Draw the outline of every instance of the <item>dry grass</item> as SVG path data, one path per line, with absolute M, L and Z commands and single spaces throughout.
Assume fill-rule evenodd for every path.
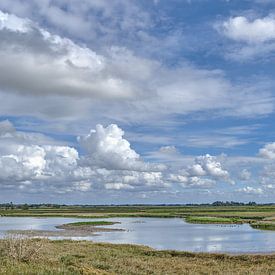
M 29 262 L 37 258 L 40 254 L 39 252 L 43 249 L 46 242 L 46 240 L 45 239 L 37 240 L 24 237 L 20 235 L 9 235 L 7 238 L 2 241 L 0 249 L 1 253 L 1 257 L 5 257 L 14 261 L 21 262 Z
M 109 274 L 123 274 L 127 275 L 136 274 L 275 274 L 275 255 L 246 255 L 232 256 L 220 254 L 212 254 L 192 253 L 169 251 L 157 251 L 144 246 L 103 244 L 87 242 L 83 241 L 79 242 L 73 241 L 54 241 L 35 239 L 36 240 L 27 239 L 25 240 L 13 238 L 12 240 L 4 240 L 0 241 L 0 247 L 3 254 L 0 256 L 0 274 Z

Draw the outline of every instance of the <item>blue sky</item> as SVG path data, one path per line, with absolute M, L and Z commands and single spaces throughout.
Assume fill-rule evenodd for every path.
M 208 202 L 223 200 L 273 202 L 275 193 L 275 176 L 274 99 L 275 5 L 273 1 L 187 0 L 118 0 L 44 1 L 32 0 L 2 0 L 0 4 L 0 121 L 0 200 L 20 202 L 121 203 L 175 203 Z

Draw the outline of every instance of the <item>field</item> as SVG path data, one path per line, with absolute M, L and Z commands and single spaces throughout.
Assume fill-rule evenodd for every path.
M 80 274 L 153 274 L 275 274 L 275 255 L 242 255 L 232 256 L 221 254 L 215 254 L 193 253 L 169 251 L 158 251 L 144 246 L 126 245 L 116 245 L 99 243 L 68 241 L 53 241 L 32 239 L 28 240 L 19 239 L 14 241 L 4 240 L 0 241 L 0 274 Z

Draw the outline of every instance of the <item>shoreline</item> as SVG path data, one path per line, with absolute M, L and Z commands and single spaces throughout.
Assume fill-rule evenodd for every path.
M 60 231 L 35 230 L 19 230 L 17 231 L 10 231 L 13 239 L 14 236 L 25 237 L 35 240 L 35 239 L 39 240 L 40 239 L 46 239 L 50 242 L 67 242 L 77 243 L 79 242 L 87 244 L 103 245 L 118 246 L 131 246 L 139 248 L 147 248 L 150 250 L 161 253 L 165 253 L 165 252 L 182 255 L 183 254 L 197 255 L 212 256 L 240 257 L 245 256 L 261 256 L 259 257 L 268 256 L 275 257 L 275 251 L 259 252 L 237 252 L 215 251 L 212 252 L 202 251 L 176 250 L 177 249 L 159 249 L 146 245 L 135 243 L 117 243 L 105 242 L 89 240 L 75 240 L 69 238 L 79 237 L 83 237 L 96 236 L 100 234 L 95 233 L 87 235 L 83 232 L 79 234 L 79 232 L 63 232 L 62 236 L 60 235 Z M 3 240 L 8 239 L 10 235 L 8 235 L 2 239 L 0 237 L 0 242 Z M 52 237 L 65 237 L 58 239 L 49 239 Z M 44 234 L 45 235 L 36 235 L 37 232 Z M 75 236 L 71 235 L 75 233 L 77 234 Z M 117 231 L 125 231 L 119 229 Z M 51 233 L 58 233 L 56 235 Z M 100 231 L 103 232 L 109 232 L 107 231 Z
M 119 222 L 110 222 L 98 221 L 96 222 L 80 222 L 57 225 L 54 227 L 58 230 L 8 230 L 6 234 L 25 236 L 32 238 L 37 237 L 35 238 L 44 237 L 86 237 L 100 235 L 96 233 L 104 232 L 125 231 L 124 229 L 114 228 L 100 227 L 98 226 L 107 225 L 119 224 Z

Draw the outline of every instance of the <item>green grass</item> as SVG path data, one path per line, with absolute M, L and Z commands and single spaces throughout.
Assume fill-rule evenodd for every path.
M 21 258 L 15 258 L 12 256 L 22 252 L 22 246 L 16 246 L 18 249 L 14 251 L 14 247 L 10 247 L 5 244 L 5 240 L 0 240 L 0 274 L 50 274 L 54 275 L 69 274 L 120 274 L 124 275 L 147 274 L 231 274 L 275 274 L 275 255 L 245 255 L 233 256 L 222 254 L 192 253 L 187 252 L 165 251 L 159 251 L 144 246 L 128 245 L 119 245 L 87 242 L 83 241 L 59 241 L 39 240 L 28 240 L 28 246 L 23 246 L 23 253 L 25 248 L 30 249 L 32 246 L 37 247 L 41 241 L 42 243 L 41 249 L 37 251 L 33 257 Z
M 275 222 L 262 221 L 260 222 L 252 222 L 250 223 L 251 227 L 256 228 L 254 229 L 270 230 L 275 230 Z
M 240 219 L 236 218 L 229 218 L 217 217 L 199 216 L 190 216 L 185 219 L 185 221 L 191 223 L 195 223 L 208 224 L 206 223 L 213 224 L 233 224 L 242 223 L 242 221 Z
M 95 226 L 103 226 L 107 225 L 105 226 L 112 225 L 118 223 L 118 222 L 102 221 L 89 221 L 85 222 L 77 222 L 65 224 L 67 226 L 88 226 L 86 225 Z

